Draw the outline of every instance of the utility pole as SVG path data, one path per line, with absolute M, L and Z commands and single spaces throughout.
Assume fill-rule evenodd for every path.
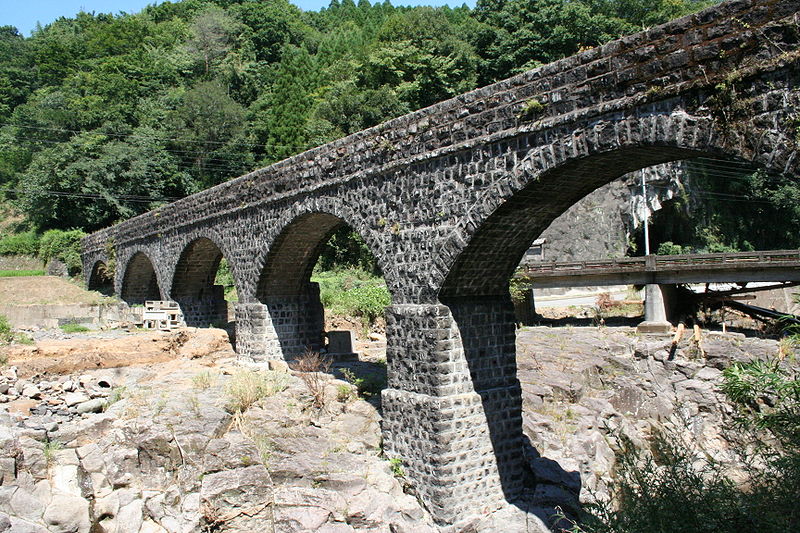
M 650 255 L 649 231 L 647 201 L 646 182 L 646 173 L 641 170 L 642 182 L 641 184 L 642 190 L 644 209 L 644 233 L 645 251 L 645 255 Z

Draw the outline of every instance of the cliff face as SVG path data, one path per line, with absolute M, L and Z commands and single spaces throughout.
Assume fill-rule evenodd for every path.
M 681 164 L 676 162 L 651 167 L 629 174 L 596 190 L 585 197 L 554 221 L 539 237 L 544 240 L 544 261 L 572 261 L 605 259 L 624 257 L 628 251 L 632 234 L 652 213 L 662 208 L 663 203 L 675 197 L 682 187 Z M 643 174 L 647 184 L 647 199 L 643 198 L 641 187 Z M 533 260 L 529 258 L 522 262 Z

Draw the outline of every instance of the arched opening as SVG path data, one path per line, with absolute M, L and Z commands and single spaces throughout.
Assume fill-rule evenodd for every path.
M 356 308 L 352 313 L 356 319 L 367 325 L 383 314 L 383 306 L 389 303 L 388 291 L 377 269 L 371 269 L 375 264 L 374 258 L 363 241 L 358 238 L 352 239 L 354 232 L 344 220 L 334 215 L 318 212 L 300 216 L 290 223 L 274 241 L 258 282 L 256 294 L 259 305 L 238 304 L 242 312 L 255 313 L 260 319 L 253 332 L 237 332 L 237 339 L 254 339 L 254 345 L 247 350 L 261 357 L 271 358 L 294 359 L 308 350 L 334 352 L 344 356 L 343 350 L 353 352 L 353 342 L 360 331 L 327 334 L 323 301 L 330 311 L 340 309 L 346 295 Z M 355 330 L 354 323 L 344 324 L 336 323 L 331 328 Z M 364 309 L 357 307 L 360 300 L 370 298 L 370 303 Z
M 530 245 L 553 220 L 588 193 L 626 173 L 657 164 L 700 156 L 719 157 L 717 155 L 666 147 L 653 147 L 645 149 L 621 150 L 596 155 L 567 163 L 527 181 L 527 185 L 495 203 L 492 212 L 481 218 L 470 220 L 478 229 L 465 228 L 467 244 L 456 260 L 439 294 L 440 302 L 446 306 L 452 318 L 458 347 L 463 350 L 463 359 L 469 370 L 471 385 L 480 397 L 492 447 L 486 447 L 496 458 L 500 482 L 507 500 L 522 494 L 524 479 L 519 474 L 526 466 L 523 451 L 529 443 L 522 430 L 522 394 L 517 372 L 517 350 L 513 308 L 508 295 L 508 281 L 521 258 Z M 565 477 L 578 472 L 563 472 Z
M 161 293 L 155 271 L 151 261 L 143 252 L 136 252 L 128 262 L 122 284 L 121 298 L 130 305 L 142 305 L 148 300 L 161 300 Z
M 451 364 L 466 369 L 469 387 L 476 395 L 482 409 L 478 419 L 489 428 L 488 439 L 472 446 L 476 455 L 493 456 L 496 466 L 496 484 L 508 502 L 520 498 L 529 482 L 526 450 L 530 450 L 530 441 L 523 433 L 522 390 L 517 375 L 516 327 L 514 309 L 509 293 L 509 281 L 526 250 L 535 239 L 554 219 L 587 194 L 624 174 L 649 166 L 694 156 L 697 152 L 671 147 L 648 147 L 616 150 L 570 161 L 526 180 L 524 187 L 498 198 L 495 190 L 487 190 L 485 198 L 477 198 L 475 205 L 484 205 L 486 210 L 465 222 L 463 234 L 467 243 L 453 264 L 439 293 L 439 301 L 443 304 L 452 336 Z M 576 473 L 564 472 L 564 478 L 573 478 Z
M 88 286 L 88 290 L 96 291 L 106 296 L 113 296 L 114 288 L 113 284 L 114 280 L 105 263 L 101 261 L 96 261 L 90 274 Z
M 517 311 L 517 321 L 527 325 L 638 325 L 643 319 L 644 282 L 631 275 L 598 275 L 615 260 L 645 256 L 646 252 L 657 256 L 748 252 L 799 248 L 800 241 L 800 212 L 795 201 L 798 189 L 791 176 L 768 173 L 754 164 L 726 158 L 697 157 L 645 168 L 612 181 L 587 195 L 554 220 L 534 241 L 537 245 L 527 250 L 512 285 L 512 295 Z M 731 279 L 729 285 L 703 286 L 706 281 L 724 281 L 721 274 L 704 280 L 686 280 L 686 287 L 662 286 L 673 297 L 665 299 L 668 320 L 692 324 L 701 308 L 717 311 L 723 305 L 713 292 L 743 289 Z M 788 289 L 779 287 L 792 280 L 787 279 L 776 285 L 762 281 L 748 297 L 771 305 L 754 304 L 769 308 L 779 301 L 785 304 Z M 704 326 L 713 326 L 725 313 L 703 313 Z M 583 261 L 591 263 L 594 275 L 585 275 L 574 268 Z M 728 327 L 757 323 L 743 320 Z M 649 239 L 645 242 L 645 222 Z M 633 269 L 636 261 L 626 263 Z M 708 297 L 701 296 L 709 289 Z
M 209 239 L 203 237 L 195 240 L 188 244 L 181 254 L 174 273 L 171 294 L 171 298 L 179 304 L 187 326 L 206 327 L 210 325 L 225 326 L 228 321 L 228 303 L 226 299 L 226 282 L 218 279 L 222 273 L 232 285 L 232 278 L 226 268 L 228 263 L 223 264 L 223 254 L 217 245 Z

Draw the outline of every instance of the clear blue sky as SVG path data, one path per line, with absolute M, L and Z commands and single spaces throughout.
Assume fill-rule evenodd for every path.
M 81 10 L 88 12 L 103 13 L 118 13 L 122 11 L 130 13 L 138 12 L 149 4 L 160 3 L 161 0 L 0 0 L 0 25 L 11 25 L 17 27 L 25 36 L 29 36 L 38 21 L 44 26 L 63 16 L 71 17 Z M 392 0 L 393 5 L 444 5 L 459 6 L 465 3 L 473 7 L 476 0 L 407 0 Z M 305 10 L 317 10 L 328 5 L 331 0 L 289 0 Z

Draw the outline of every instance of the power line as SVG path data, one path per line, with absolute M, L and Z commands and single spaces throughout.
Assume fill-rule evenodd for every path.
M 134 138 L 148 140 L 155 140 L 169 142 L 176 142 L 202 144 L 209 144 L 226 145 L 229 141 L 214 141 L 196 140 L 185 138 L 180 138 L 164 137 L 117 133 L 103 132 L 98 132 L 95 130 L 79 130 L 60 128 L 33 126 L 13 124 L 2 124 L 0 127 L 8 126 L 12 127 L 42 131 L 49 131 L 78 134 L 85 133 L 92 133 L 111 137 L 126 138 Z M 261 148 L 277 148 L 295 150 L 300 150 L 309 149 L 304 147 L 289 145 L 252 143 L 243 141 L 238 144 Z
M 151 197 L 140 195 L 133 195 L 121 194 L 117 195 L 83 192 L 72 192 L 43 189 L 26 189 L 11 188 L 7 189 L 0 189 L 0 192 L 11 192 L 16 194 L 29 195 L 40 195 L 58 197 L 64 197 L 88 199 L 120 200 L 124 201 L 141 203 L 164 202 L 174 201 L 180 199 L 176 197 Z

